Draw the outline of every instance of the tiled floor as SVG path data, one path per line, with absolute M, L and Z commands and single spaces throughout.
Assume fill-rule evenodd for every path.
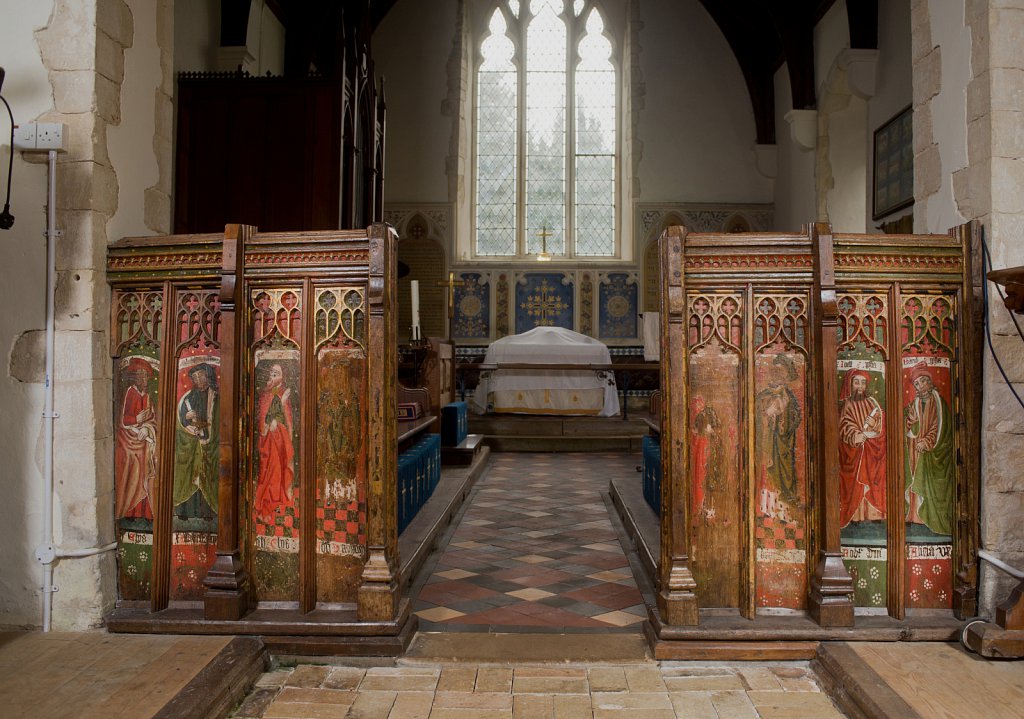
M 494 453 L 489 470 L 478 483 L 461 521 L 431 568 L 430 561 L 413 592 L 421 630 L 474 631 L 527 628 L 531 631 L 638 631 L 647 611 L 602 497 L 612 476 L 635 476 L 640 455 L 584 453 L 561 454 Z
M 663 719 L 689 718 L 710 719 L 838 719 L 843 716 L 820 690 L 806 665 L 765 665 L 703 666 L 675 663 L 639 665 L 555 666 L 436 665 L 432 664 L 363 669 L 353 667 L 304 665 L 294 669 L 280 669 L 265 674 L 233 717 L 272 719 L 303 717 L 378 719 L 529 719 Z

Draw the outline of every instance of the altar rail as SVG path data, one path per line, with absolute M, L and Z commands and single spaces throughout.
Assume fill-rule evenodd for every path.
M 661 238 L 662 521 L 658 595 L 660 621 L 667 625 L 698 624 L 698 607 L 731 607 L 750 619 L 759 612 L 806 611 L 824 626 L 852 626 L 855 605 L 902 619 L 908 609 L 947 609 L 964 618 L 976 610 L 980 437 L 980 282 L 974 226 L 961 226 L 947 235 L 834 235 L 826 224 L 792 234 L 690 234 L 682 227 L 669 228 Z
M 111 346 L 114 368 L 119 608 L 150 609 L 203 607 L 206 620 L 237 621 L 255 607 L 286 608 L 294 614 L 336 610 L 359 622 L 394 623 L 399 614 L 396 557 L 395 495 L 396 445 L 395 234 L 381 223 L 363 231 L 261 233 L 251 226 L 229 224 L 223 234 L 127 238 L 109 247 L 107 270 L 112 289 Z

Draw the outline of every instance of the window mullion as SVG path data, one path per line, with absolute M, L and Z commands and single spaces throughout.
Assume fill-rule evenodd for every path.
M 566 75 L 566 98 L 565 103 L 567 118 L 567 125 L 565 156 L 566 171 L 565 212 L 566 222 L 565 255 L 570 258 L 576 257 L 575 214 L 575 183 L 576 113 L 575 108 L 576 54 L 575 50 L 578 20 L 569 9 L 566 13 L 567 22 Z
M 527 140 L 526 122 L 527 104 L 526 90 L 527 52 L 526 38 L 529 21 L 529 7 L 524 3 L 521 9 L 519 28 L 517 83 L 518 100 L 517 105 L 517 186 L 516 190 L 517 244 L 516 257 L 524 257 L 528 250 L 528 243 L 526 222 Z

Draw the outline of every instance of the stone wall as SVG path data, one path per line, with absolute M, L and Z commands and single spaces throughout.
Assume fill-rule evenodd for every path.
M 54 515 L 54 544 L 63 549 L 80 549 L 105 545 L 114 540 L 111 385 L 108 347 L 109 291 L 104 275 L 105 251 L 123 190 L 141 183 L 133 160 L 143 154 L 155 158 L 155 178 L 145 183 L 128 220 L 117 224 L 119 234 L 145 234 L 169 229 L 173 8 L 171 0 L 118 0 L 54 0 L 48 16 L 40 16 L 39 4 L 10 13 L 0 34 L 0 43 L 24 43 L 26 33 L 32 37 L 44 73 L 32 78 L 32 90 L 50 95 L 50 104 L 18 115 L 18 121 L 63 122 L 69 126 L 68 151 L 58 156 L 57 227 L 62 233 L 57 246 L 55 389 Z M 29 521 L 4 523 L 5 545 L 17 548 L 9 565 L 19 585 L 0 607 L 0 625 L 36 625 L 41 622 L 40 601 L 41 571 L 32 558 L 34 547 L 42 541 L 41 527 L 43 442 L 42 421 L 30 402 L 8 407 L 23 427 L 5 450 L 5 460 L 27 471 L 19 507 Z M 0 342 L 11 348 L 7 382 L 31 386 L 33 398 L 41 398 L 44 289 L 39 236 L 34 232 L 15 236 L 27 251 L 4 266 L 5 276 L 18 277 L 22 271 L 36 279 L 11 309 L 17 320 L 4 326 Z M 109 552 L 88 558 L 60 560 L 55 564 L 53 622 L 54 629 L 78 629 L 98 625 L 114 600 L 114 556 Z M 134 46 L 158 48 L 159 80 L 152 85 L 146 112 L 153 130 L 140 133 L 146 139 L 128 141 L 122 160 L 112 159 L 109 140 L 124 120 L 125 51 Z M 17 184 L 27 183 L 17 212 L 19 229 L 45 227 L 46 172 L 21 172 Z M 145 11 L 153 23 L 139 37 L 131 6 Z M 46 159 L 45 155 L 22 153 L 16 172 Z M 5 92 L 18 112 L 17 96 Z
M 994 268 L 1024 265 L 1024 136 L 1021 129 L 1024 125 L 1024 56 L 1021 52 L 1021 38 L 1024 34 L 1024 4 L 1018 0 L 994 0 L 968 2 L 968 20 L 974 41 L 972 56 L 973 77 L 968 88 L 968 143 L 970 154 L 969 171 L 953 177 L 957 202 L 962 212 L 973 217 L 983 217 Z M 982 545 L 1016 567 L 1024 568 L 1024 445 L 1024 411 L 1005 384 L 990 355 L 986 353 L 982 515 Z M 989 313 L 993 345 L 1019 395 L 1024 396 L 1024 343 L 991 286 L 993 297 Z M 1015 582 L 1005 575 L 985 565 L 982 578 L 982 610 L 987 613 L 1006 596 Z
M 1020 52 L 1020 39 L 1024 32 L 1024 4 L 1018 0 L 969 0 L 965 5 L 944 3 L 940 0 L 915 0 L 912 5 L 914 83 L 915 183 L 915 229 L 939 233 L 961 218 L 981 221 L 995 268 L 1024 264 L 1024 146 L 1022 100 L 1024 93 L 1024 57 Z M 985 351 L 981 525 L 982 546 L 1016 567 L 1024 567 L 1024 477 L 1019 470 L 1024 461 L 1024 410 L 1011 394 L 986 347 Z M 993 344 L 1019 394 L 1024 395 L 1023 343 L 990 283 L 991 300 L 988 318 Z M 1015 581 L 982 563 L 980 614 L 991 616 L 995 605 L 1004 599 Z M 968 36 L 969 56 L 964 53 L 964 36 Z

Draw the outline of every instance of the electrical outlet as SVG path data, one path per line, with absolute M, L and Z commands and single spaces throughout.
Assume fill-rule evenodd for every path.
M 37 126 L 34 122 L 27 124 L 22 124 L 14 128 L 14 149 L 19 150 L 27 150 L 31 151 L 36 149 Z
M 48 150 L 65 151 L 65 138 L 67 134 L 67 126 L 62 123 L 37 123 L 36 128 L 36 150 Z
M 65 143 L 68 132 L 66 123 L 26 123 L 15 128 L 14 144 L 15 150 L 30 151 L 66 151 Z

